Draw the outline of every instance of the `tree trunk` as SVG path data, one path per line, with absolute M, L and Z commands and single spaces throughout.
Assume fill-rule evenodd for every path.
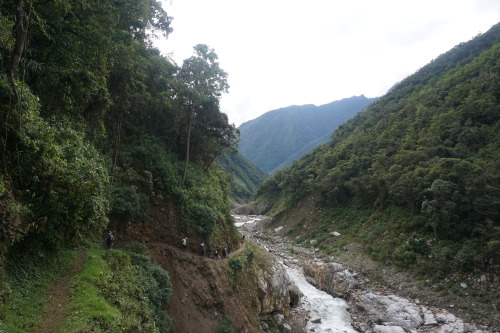
M 190 151 L 190 139 L 191 135 L 192 119 L 192 114 L 191 109 L 188 115 L 188 130 L 187 134 L 186 151 L 185 164 L 183 177 L 182 182 L 184 184 L 187 178 L 187 173 L 189 161 Z
M 13 52 L 12 52 L 10 65 L 7 71 L 8 80 L 15 93 L 15 86 L 14 82 L 16 78 L 17 70 L 19 66 L 26 42 L 27 36 L 27 28 L 24 21 L 24 4 L 23 0 L 19 0 L 16 7 L 16 23 L 14 27 L 15 39 L 15 44 Z
M 122 116 L 120 115 L 118 122 L 114 128 L 115 133 L 114 134 L 114 139 L 112 163 L 112 169 L 110 183 L 110 188 L 113 188 L 113 184 L 115 176 L 115 172 L 116 168 L 118 154 L 121 138 Z

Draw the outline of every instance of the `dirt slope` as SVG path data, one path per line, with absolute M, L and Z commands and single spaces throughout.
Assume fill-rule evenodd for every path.
M 226 315 L 234 319 L 233 332 L 260 332 L 260 323 L 257 312 L 259 308 L 255 277 L 249 272 L 241 272 L 235 282 L 230 279 L 230 270 L 227 259 L 216 259 L 200 256 L 197 251 L 201 240 L 188 237 L 188 250 L 181 249 L 181 240 L 185 235 L 179 232 L 178 220 L 175 215 L 175 211 L 168 207 L 158 207 L 157 212 L 151 215 L 152 219 L 147 223 L 131 223 L 123 234 L 129 241 L 140 241 L 146 244 L 153 261 L 168 271 L 173 289 L 173 295 L 170 301 L 168 311 L 173 320 L 173 332 L 183 333 L 216 332 L 219 324 Z M 233 243 L 233 256 L 243 251 L 239 244 Z
M 254 328 L 259 325 L 255 320 L 256 312 L 238 299 L 244 291 L 239 286 L 228 279 L 227 259 L 215 259 L 201 256 L 195 253 L 175 248 L 165 243 L 153 242 L 148 244 L 150 254 L 155 262 L 159 264 L 169 272 L 174 293 L 169 304 L 169 313 L 173 319 L 173 332 L 216 332 L 220 322 L 226 314 L 235 320 L 233 327 L 235 332 L 259 332 Z

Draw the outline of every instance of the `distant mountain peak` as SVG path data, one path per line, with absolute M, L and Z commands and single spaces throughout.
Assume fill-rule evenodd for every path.
M 277 168 L 282 168 L 287 166 L 297 159 L 317 146 L 328 141 L 332 132 L 340 125 L 362 110 L 377 98 L 369 98 L 362 95 L 354 96 L 318 106 L 313 104 L 293 105 L 269 111 L 257 118 L 246 122 L 240 125 L 240 143 L 239 152 L 258 167 L 267 173 L 271 173 Z

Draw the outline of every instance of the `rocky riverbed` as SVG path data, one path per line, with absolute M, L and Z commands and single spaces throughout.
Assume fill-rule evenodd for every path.
M 313 247 L 309 248 L 298 247 L 288 243 L 280 235 L 280 230 L 266 229 L 267 217 L 257 216 L 237 215 L 236 223 L 242 233 L 272 254 L 287 267 L 294 270 L 300 269 L 304 272 L 308 282 L 317 288 L 335 297 L 339 297 L 347 302 L 351 325 L 354 330 L 360 332 L 389 333 L 412 332 L 459 333 L 473 333 L 500 332 L 495 328 L 487 328 L 469 323 L 446 309 L 426 303 L 418 299 L 409 299 L 399 295 L 379 283 L 375 284 L 351 268 L 348 264 L 337 262 L 334 257 L 327 258 L 320 256 L 318 250 Z M 282 316 L 277 318 L 281 325 L 283 331 L 298 332 L 342 332 L 342 330 L 324 330 L 318 325 L 314 326 L 312 322 L 321 323 L 323 319 L 308 311 L 307 306 L 300 306 L 291 311 L 290 316 Z

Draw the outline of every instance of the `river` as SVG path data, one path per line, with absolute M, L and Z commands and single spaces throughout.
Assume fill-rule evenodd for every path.
M 290 278 L 297 286 L 303 294 L 300 304 L 297 310 L 303 313 L 308 313 L 311 318 L 306 327 L 307 331 L 319 333 L 352 333 L 357 331 L 352 328 L 350 321 L 350 316 L 347 310 L 347 303 L 342 299 L 333 297 L 325 292 L 318 289 L 308 282 L 301 268 L 295 266 L 290 264 L 284 264 Z M 260 221 L 266 217 L 256 216 L 234 215 L 235 219 L 235 225 L 244 233 L 251 233 L 255 226 L 253 224 Z M 269 249 L 270 244 L 262 244 L 262 240 L 256 242 L 260 244 Z
M 284 266 L 289 277 L 303 294 L 299 306 L 292 310 L 292 318 L 303 318 L 299 326 L 304 328 L 303 332 L 327 333 L 358 332 L 393 333 L 411 332 L 454 333 L 483 333 L 500 332 L 499 330 L 472 324 L 440 307 L 422 303 L 418 300 L 405 298 L 393 293 L 388 293 L 386 288 L 365 286 L 363 281 L 357 278 L 358 274 L 349 271 L 344 265 L 323 260 L 318 249 L 297 247 L 287 242 L 283 234 L 283 227 L 270 228 L 269 218 L 265 216 L 245 215 L 234 215 L 237 226 L 242 233 L 271 254 Z M 320 284 L 335 289 L 332 294 L 345 295 L 347 300 L 336 298 L 325 292 L 319 290 L 307 281 L 312 279 L 317 286 L 318 280 L 313 277 L 306 277 L 302 267 L 306 267 L 308 274 L 314 275 L 320 272 Z

